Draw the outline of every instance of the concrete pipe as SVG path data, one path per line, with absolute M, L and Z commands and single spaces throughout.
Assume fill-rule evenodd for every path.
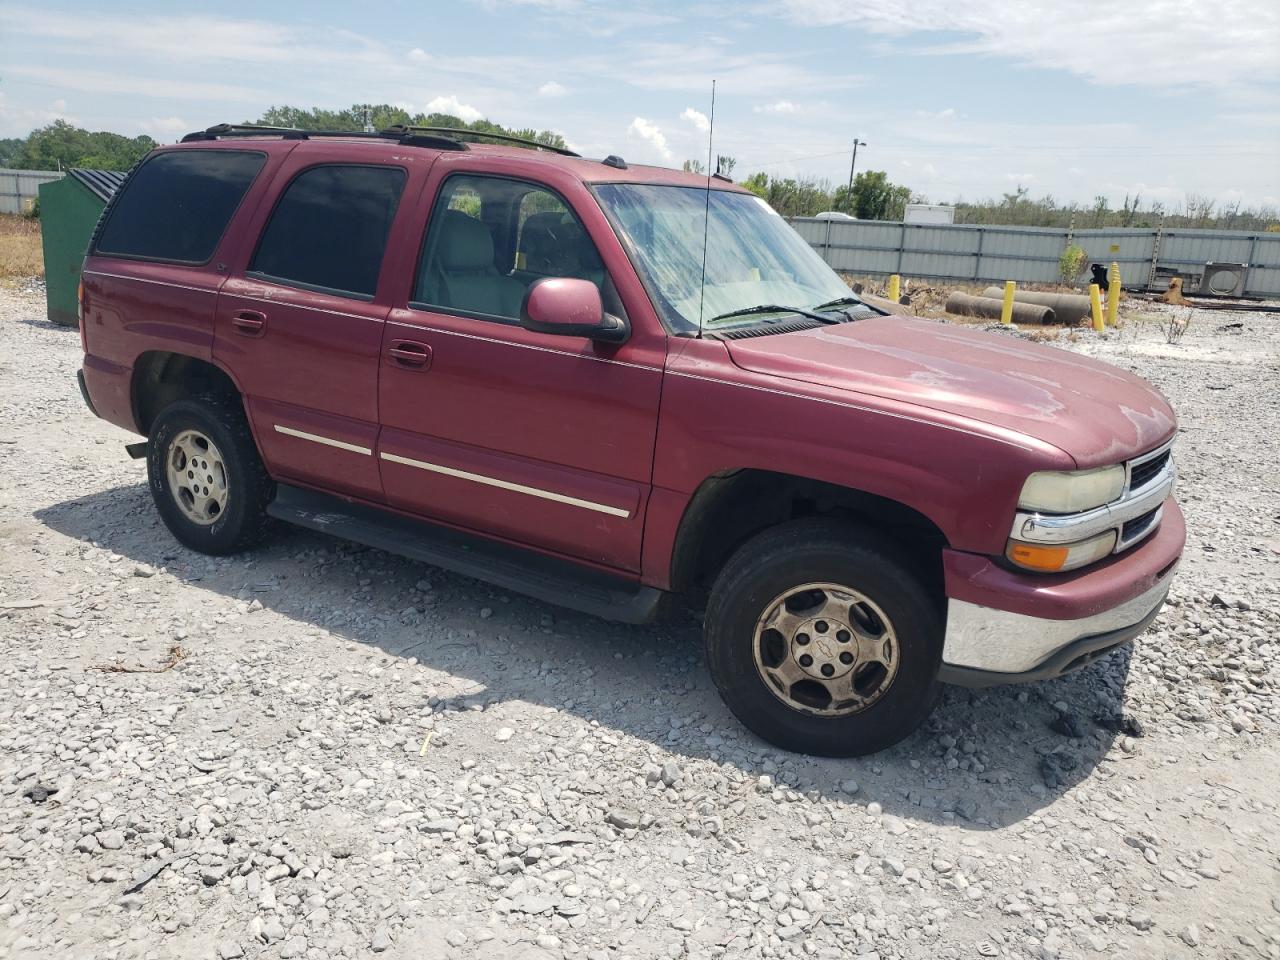
M 1091 308 L 1089 296 L 1081 295 L 1026 291 L 1020 289 L 1015 292 L 1015 303 L 1027 303 L 1051 307 L 1058 322 L 1074 324 L 1091 317 Z M 1004 294 L 1001 288 L 991 286 L 983 290 L 981 296 L 991 298 L 1000 298 Z
M 946 312 L 951 314 L 1000 319 L 1003 305 L 1002 300 L 998 298 L 978 297 L 954 291 L 948 298 L 945 305 Z M 1013 305 L 1012 322 L 1023 324 L 1049 324 L 1055 322 L 1055 311 L 1049 307 L 1041 305 L 1015 301 Z

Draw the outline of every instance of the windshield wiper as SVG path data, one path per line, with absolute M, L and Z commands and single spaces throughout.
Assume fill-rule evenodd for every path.
M 824 324 L 836 324 L 842 322 L 831 317 L 793 306 L 787 306 L 772 304 L 762 304 L 727 312 L 713 317 L 708 322 L 714 322 L 724 319 L 736 317 L 770 313 L 794 313 L 815 320 Z
M 812 308 L 815 311 L 846 305 L 856 305 L 865 306 L 866 304 L 858 298 L 850 296 L 845 296 L 827 301 Z

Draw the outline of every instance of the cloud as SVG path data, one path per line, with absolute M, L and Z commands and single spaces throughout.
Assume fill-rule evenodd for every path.
M 565 96 L 569 92 L 567 88 L 561 84 L 555 81 L 547 81 L 538 88 L 537 92 L 539 96 L 544 97 L 553 98 Z
M 435 112 L 448 114 L 469 122 L 473 122 L 483 117 L 482 112 L 476 108 L 467 104 L 461 103 L 455 95 L 448 96 L 438 96 L 429 101 L 426 105 L 426 112 L 431 113 Z
M 690 107 L 684 110 L 680 115 L 681 119 L 691 122 L 699 131 L 706 132 L 710 129 L 710 123 L 707 116 L 694 108 Z
M 1032 173 L 1005 173 L 1004 178 L 1008 181 L 1018 184 L 1024 184 L 1037 180 L 1036 175 Z
M 1179 3 L 1166 7 L 1145 3 L 1116 3 L 1112 0 L 1081 0 L 1067 5 L 1055 0 L 1026 0 L 1014 6 L 1003 0 L 971 0 L 965 4 L 941 0 L 864 0 L 855 4 L 842 0 L 782 0 L 787 17 L 806 26 L 843 25 L 895 39 L 917 34 L 956 33 L 964 38 L 953 42 L 912 42 L 910 49 L 917 53 L 1000 56 L 1040 68 L 1061 68 L 1103 85 L 1253 87 L 1280 79 L 1280 6 L 1272 0 L 1220 0 L 1216 3 Z
M 428 54 L 421 48 L 412 48 L 409 52 L 407 56 L 410 61 L 420 63 L 427 62 L 430 58 Z
M 143 122 L 141 126 L 144 131 L 149 134 L 160 143 L 176 142 L 185 134 L 193 130 L 195 126 L 176 116 L 155 117 Z
M 920 119 L 937 121 L 954 119 L 965 116 L 959 113 L 953 108 L 946 108 L 939 111 L 916 110 L 913 114 Z
M 6 72 L 11 76 L 18 76 L 67 89 L 97 94 L 123 94 L 170 99 L 186 99 L 245 102 L 257 100 L 259 96 L 257 92 L 240 85 L 208 82 L 184 81 L 171 78 L 162 79 L 137 75 L 134 71 L 107 72 L 32 66 L 9 66 Z
M 627 133 L 629 138 L 635 136 L 649 143 L 665 162 L 673 161 L 673 155 L 667 144 L 666 137 L 658 126 L 646 119 L 639 117 L 635 117 L 629 127 Z
M 783 99 L 772 103 L 756 105 L 752 112 L 766 114 L 793 114 L 797 112 L 799 108 L 793 102 Z

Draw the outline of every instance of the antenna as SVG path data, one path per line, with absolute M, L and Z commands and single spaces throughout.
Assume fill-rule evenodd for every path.
M 709 227 L 709 207 L 711 198 L 712 158 L 715 106 L 715 88 L 716 82 L 713 78 L 711 93 L 711 102 L 708 137 L 708 158 L 706 172 L 706 184 L 704 214 L 704 239 L 702 255 L 700 294 L 698 328 L 698 339 L 702 337 L 703 318 L 705 298 L 706 267 Z

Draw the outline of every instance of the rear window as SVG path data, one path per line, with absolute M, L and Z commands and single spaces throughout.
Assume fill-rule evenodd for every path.
M 96 241 L 95 252 L 103 255 L 198 264 L 210 260 L 235 210 L 267 158 L 262 153 L 224 150 L 184 150 L 158 154 L 145 161 L 129 178 L 121 195 L 116 199 Z
M 273 281 L 368 299 L 374 295 L 390 228 L 406 178 L 403 168 L 388 166 L 327 165 L 310 168 L 297 176 L 283 193 L 264 231 L 248 273 Z

